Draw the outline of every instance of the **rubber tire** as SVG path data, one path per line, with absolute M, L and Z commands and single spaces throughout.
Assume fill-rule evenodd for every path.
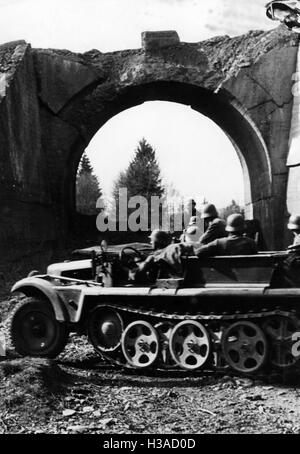
M 22 356 L 53 358 L 59 355 L 64 348 L 68 340 L 68 336 L 69 332 L 65 323 L 57 321 L 53 310 L 49 302 L 45 299 L 34 297 L 26 297 L 16 305 L 9 316 L 8 325 L 8 340 L 10 347 Z M 51 343 L 47 348 L 40 351 L 34 350 L 33 352 L 26 344 L 26 339 L 22 336 L 20 328 L 22 323 L 22 319 L 30 312 L 34 312 L 35 311 L 41 313 L 46 317 L 52 325 L 55 337 Z

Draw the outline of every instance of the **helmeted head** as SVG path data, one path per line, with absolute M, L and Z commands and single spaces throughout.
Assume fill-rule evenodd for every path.
M 154 249 L 158 249 L 166 247 L 169 243 L 170 245 L 170 235 L 165 231 L 157 229 L 156 229 L 154 230 L 153 230 L 149 237 L 151 241 L 151 243 Z
M 191 218 L 190 218 L 188 226 L 190 226 L 197 225 L 199 221 L 199 220 L 198 216 L 191 216 Z
M 265 5 L 266 9 L 266 13 L 267 17 L 273 20 L 278 20 L 282 17 L 284 18 L 286 14 L 291 14 L 297 6 L 297 1 L 295 0 L 272 0 Z M 280 16 L 280 12 L 285 13 L 285 15 Z
M 288 225 L 287 226 L 289 230 L 294 231 L 300 233 L 300 215 L 291 215 L 289 219 Z
M 230 215 L 229 215 L 226 221 L 226 225 L 225 230 L 230 233 L 238 233 L 242 234 L 244 232 L 245 228 L 245 223 L 244 218 L 242 214 L 235 213 Z
M 299 33 L 300 19 L 300 15 L 299 0 L 273 0 L 266 4 L 266 13 L 267 17 L 273 20 L 277 20 L 285 24 L 291 30 Z
M 211 203 L 207 203 L 202 206 L 201 218 L 204 219 L 213 219 L 218 217 L 218 213 L 214 204 Z

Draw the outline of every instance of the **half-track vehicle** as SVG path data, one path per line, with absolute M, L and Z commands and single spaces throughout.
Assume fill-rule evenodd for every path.
M 297 367 L 299 356 L 294 348 L 300 328 L 300 255 L 298 251 L 265 252 L 249 256 L 218 256 L 201 259 L 195 256 L 182 257 L 183 272 L 181 276 L 171 278 L 163 263 L 158 265 L 155 276 L 148 276 L 148 280 L 139 282 L 129 280 L 128 271 L 152 252 L 150 245 L 141 242 L 123 245 L 83 249 L 74 252 L 82 258 L 48 266 L 46 274 L 30 276 L 16 283 L 11 292 L 22 292 L 25 296 L 12 311 L 10 318 L 10 341 L 19 354 L 29 356 L 55 357 L 63 350 L 67 342 L 69 333 L 87 334 L 90 341 L 101 357 L 115 364 L 137 369 L 151 368 L 168 370 L 207 371 L 231 370 L 237 373 L 251 375 L 261 371 L 267 371 Z

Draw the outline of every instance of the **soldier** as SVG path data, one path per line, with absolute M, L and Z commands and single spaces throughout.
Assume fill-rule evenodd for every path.
M 169 235 L 165 232 L 158 230 L 154 230 L 150 236 L 154 251 L 146 260 L 141 263 L 137 264 L 137 269 L 129 271 L 129 279 L 138 282 L 143 282 L 148 281 L 153 282 L 157 279 L 158 271 L 160 271 L 160 277 L 165 274 L 168 277 L 173 276 L 181 276 L 183 271 L 181 257 L 183 256 L 194 255 L 194 249 L 192 244 L 183 243 L 171 244 Z
M 245 228 L 245 223 L 242 215 L 236 213 L 228 216 L 225 230 L 229 233 L 227 237 L 219 238 L 203 246 L 197 247 L 194 248 L 195 254 L 199 257 L 218 255 L 248 255 L 257 253 L 257 247 L 254 240 L 245 236 L 243 236 Z
M 146 260 L 142 262 L 137 264 L 137 269 L 129 271 L 129 279 L 138 281 L 147 279 L 146 273 L 151 271 L 155 274 L 155 268 L 156 256 L 165 248 L 169 245 L 171 240 L 170 235 L 166 232 L 158 229 L 154 229 L 149 237 L 150 238 L 150 242 L 153 248 L 153 253 L 148 256 Z M 155 280 L 155 275 L 150 276 L 150 281 Z
M 201 236 L 201 232 L 200 227 L 196 224 L 198 224 L 199 220 L 198 216 L 192 216 L 187 227 L 184 231 L 180 238 L 180 241 L 188 243 L 199 242 L 200 236 Z
M 225 229 L 225 224 L 223 220 L 218 217 L 218 213 L 216 209 L 215 205 L 211 204 L 212 203 L 208 203 L 203 206 L 201 217 L 204 221 L 204 227 L 205 233 L 201 236 L 199 240 L 200 244 L 204 245 L 209 243 L 214 240 L 226 236 Z
M 287 224 L 288 229 L 292 231 L 294 235 L 294 239 L 293 243 L 290 247 L 296 246 L 300 246 L 300 215 L 291 215 L 289 219 L 288 226 Z
M 153 248 L 154 252 L 165 247 L 170 243 L 170 236 L 168 232 L 158 229 L 156 229 L 152 231 L 153 232 L 149 235 L 150 241 L 150 243 Z
M 139 265 L 139 272 L 154 270 L 158 263 L 163 264 L 167 267 L 169 273 L 174 275 L 181 276 L 183 272 L 182 263 L 182 257 L 196 255 L 199 257 L 218 255 L 249 255 L 257 253 L 257 247 L 254 240 L 243 235 L 245 228 L 244 217 L 240 214 L 232 214 L 227 219 L 226 230 L 228 237 L 219 238 L 205 245 L 190 243 L 192 244 L 183 243 L 167 245 L 156 250 L 155 253 L 148 257 L 146 261 Z
M 260 224 L 258 219 L 254 219 L 250 220 L 246 220 L 245 223 L 245 231 L 244 235 L 249 237 L 250 238 L 254 239 L 257 245 L 258 250 L 262 251 L 267 249 L 263 234 L 261 229 Z

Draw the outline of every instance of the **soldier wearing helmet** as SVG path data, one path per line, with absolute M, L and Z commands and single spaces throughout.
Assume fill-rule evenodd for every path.
M 149 237 L 150 238 L 150 242 L 153 248 L 153 253 L 148 256 L 146 260 L 142 262 L 137 264 L 137 269 L 129 271 L 129 278 L 132 280 L 147 280 L 147 271 L 154 276 L 149 276 L 151 281 L 155 279 L 155 270 L 156 256 L 165 248 L 170 244 L 171 240 L 170 235 L 165 231 L 158 229 L 152 231 Z
M 192 216 L 187 227 L 183 232 L 183 233 L 180 238 L 180 241 L 188 243 L 199 242 L 199 241 L 201 234 L 201 230 L 199 226 L 199 217 L 197 216 Z
M 200 244 L 204 245 L 209 243 L 214 240 L 224 237 L 226 235 L 225 230 L 225 224 L 223 220 L 218 217 L 218 213 L 216 209 L 215 205 L 211 204 L 212 203 L 208 203 L 203 206 L 201 216 L 202 219 L 204 219 L 204 227 L 205 233 L 201 236 L 199 240 Z
M 170 242 L 170 238 L 169 234 L 165 231 L 158 229 L 156 229 L 152 231 L 153 232 L 149 235 L 150 241 L 150 242 L 155 252 L 156 251 L 162 249 L 167 246 Z
M 288 229 L 292 231 L 294 235 L 294 241 L 292 245 L 290 247 L 296 246 L 300 246 L 300 215 L 291 215 L 289 219 L 288 226 L 287 224 Z
M 228 216 L 225 229 L 228 234 L 228 237 L 219 238 L 205 245 L 198 248 L 195 247 L 195 253 L 198 257 L 218 255 L 249 255 L 257 253 L 257 247 L 254 240 L 245 236 L 244 237 L 245 224 L 243 216 L 241 214 L 235 213 Z

